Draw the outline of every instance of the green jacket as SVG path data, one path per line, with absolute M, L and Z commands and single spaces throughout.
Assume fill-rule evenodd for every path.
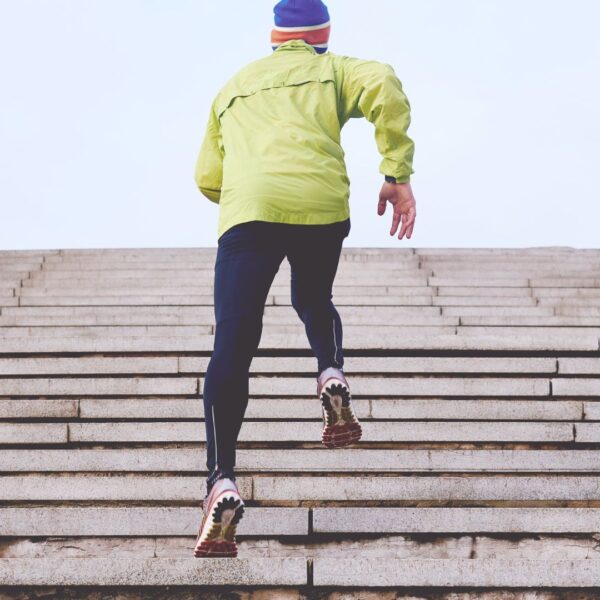
M 325 224 L 346 220 L 350 215 L 349 203 L 350 185 L 340 140 L 340 130 L 350 118 L 364 117 L 374 124 L 376 144 L 382 157 L 380 172 L 403 182 L 411 180 L 414 145 L 406 133 L 410 123 L 410 106 L 392 67 L 386 64 L 327 53 L 320 55 L 304 40 L 290 40 L 266 57 L 250 63 L 229 80 L 217 95 L 212 105 L 206 132 L 195 166 L 195 181 L 202 194 L 220 206 L 218 237 L 236 224 L 253 220 L 299 224 Z

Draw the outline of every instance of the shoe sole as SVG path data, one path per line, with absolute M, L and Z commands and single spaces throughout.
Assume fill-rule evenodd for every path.
M 236 540 L 236 528 L 244 514 L 245 506 L 240 496 L 230 491 L 226 491 L 218 497 L 213 504 L 208 518 L 198 536 L 196 546 L 194 550 L 194 556 L 198 558 L 209 557 L 237 557 L 238 551 Z M 204 530 L 208 531 L 204 541 L 200 542 Z
M 343 382 L 337 379 L 333 379 L 334 383 L 328 384 L 326 381 L 321 391 L 321 402 L 324 410 L 330 413 L 333 417 L 333 423 L 324 426 L 321 441 L 326 448 L 342 448 L 358 442 L 362 436 L 362 428 L 352 409 L 349 389 Z

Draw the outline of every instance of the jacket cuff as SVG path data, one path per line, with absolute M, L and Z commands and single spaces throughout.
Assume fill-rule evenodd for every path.
M 410 163 L 394 161 L 389 159 L 384 159 L 380 165 L 380 172 L 383 176 L 387 176 L 395 178 L 397 183 L 408 183 L 411 176 L 414 172 Z
M 410 175 L 401 175 L 403 176 L 396 177 L 396 183 L 409 183 L 410 181 Z

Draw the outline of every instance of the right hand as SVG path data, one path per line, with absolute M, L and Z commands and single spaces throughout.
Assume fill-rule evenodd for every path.
M 380 216 L 384 215 L 388 200 L 393 206 L 393 212 L 392 226 L 390 231 L 390 235 L 394 236 L 402 219 L 402 225 L 397 239 L 402 239 L 405 233 L 408 240 L 410 239 L 413 231 L 416 214 L 416 203 L 410 183 L 398 183 L 396 184 L 385 182 L 379 194 L 378 213 Z

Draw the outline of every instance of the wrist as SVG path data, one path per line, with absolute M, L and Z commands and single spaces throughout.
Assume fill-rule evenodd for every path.
M 385 176 L 385 181 L 389 183 L 396 184 L 404 184 L 409 183 L 410 179 L 411 178 L 407 176 L 398 178 L 392 176 L 386 175 Z

